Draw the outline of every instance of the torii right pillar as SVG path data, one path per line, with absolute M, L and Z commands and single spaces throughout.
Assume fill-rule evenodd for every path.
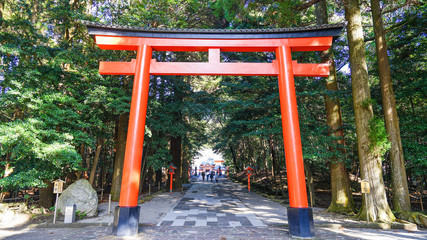
M 288 183 L 288 189 L 290 205 L 287 209 L 289 231 L 291 236 L 311 238 L 315 236 L 314 229 L 313 216 L 312 209 L 308 207 L 303 158 L 302 151 L 296 96 L 292 63 L 291 50 L 289 46 L 284 45 L 277 48 L 276 54 L 279 64 L 279 73 L 278 77 L 280 101 L 285 154 L 286 158 L 286 164 Z

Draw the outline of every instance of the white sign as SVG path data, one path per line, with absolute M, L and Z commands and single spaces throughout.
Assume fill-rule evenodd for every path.
M 56 180 L 52 183 L 54 183 L 53 193 L 62 193 L 63 191 L 63 187 L 64 181 L 60 179 Z

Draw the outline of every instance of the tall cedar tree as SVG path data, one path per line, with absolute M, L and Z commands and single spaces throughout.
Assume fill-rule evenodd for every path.
M 393 200 L 393 210 L 396 212 L 407 212 L 411 211 L 411 207 L 406 173 L 401 140 L 400 134 L 399 121 L 396 108 L 396 102 L 394 94 L 389 62 L 388 58 L 386 38 L 383 25 L 381 9 L 379 0 L 371 0 L 371 6 L 374 29 L 376 50 L 381 88 L 382 101 L 385 124 L 389 140 L 391 143 L 390 155 L 392 188 Z
M 344 144 L 343 124 L 341 110 L 341 104 L 339 98 L 333 95 L 338 91 L 337 77 L 334 58 L 331 48 L 322 53 L 322 62 L 329 63 L 330 73 L 329 77 L 326 78 L 326 87 L 328 93 L 325 97 L 325 103 L 327 123 L 329 130 L 329 135 L 337 139 L 334 145 L 329 148 L 333 151 L 337 150 L 345 155 Z M 332 212 L 352 214 L 354 213 L 354 203 L 350 187 L 350 182 L 349 175 L 344 162 L 333 155 L 329 161 L 331 176 L 331 190 L 332 198 L 328 210 Z M 328 24 L 328 17 L 326 0 L 321 0 L 316 4 L 317 25 Z
M 390 222 L 395 220 L 387 201 L 382 171 L 381 157 L 376 149 L 375 143 L 371 138 L 372 133 L 371 127 L 373 119 L 373 111 L 370 93 L 368 74 L 366 61 L 364 40 L 359 2 L 358 0 L 345 0 L 345 17 L 348 22 L 347 29 L 347 33 L 349 48 L 353 101 L 355 117 L 358 151 L 360 166 L 360 170 L 362 179 L 369 182 L 371 187 L 371 194 L 363 194 L 361 211 L 357 214 L 359 219 L 368 219 L 372 221 Z

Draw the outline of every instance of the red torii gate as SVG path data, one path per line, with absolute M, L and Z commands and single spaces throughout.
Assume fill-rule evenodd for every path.
M 127 139 L 126 146 L 119 206 L 115 212 L 113 230 L 114 234 L 120 236 L 136 235 L 138 233 L 139 211 L 140 207 L 137 205 L 145 125 L 150 75 L 239 75 L 250 76 L 257 75 L 278 76 L 282 122 L 285 150 L 290 206 L 288 210 L 288 219 L 290 235 L 298 237 L 314 237 L 314 230 L 312 210 L 308 206 L 298 115 L 294 80 L 294 76 L 324 77 L 329 76 L 329 64 L 302 64 L 292 60 L 291 53 L 297 51 L 325 51 L 332 45 L 333 37 L 338 37 L 343 27 L 341 24 L 316 26 L 303 28 L 243 30 L 168 29 L 129 28 L 125 27 L 101 25 L 85 21 L 90 36 L 94 36 L 96 43 L 101 49 L 114 50 L 128 50 L 137 51 L 137 58 L 129 62 L 100 62 L 99 70 L 100 74 L 128 75 L 135 75 L 134 80 Z M 210 53 L 208 62 L 158 62 L 152 58 L 152 51 L 202 51 Z M 275 52 L 277 60 L 270 63 L 229 63 L 220 61 L 220 51 L 225 52 Z

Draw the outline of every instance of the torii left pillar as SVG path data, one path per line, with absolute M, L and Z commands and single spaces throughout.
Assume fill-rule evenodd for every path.
M 132 96 L 128 130 L 122 177 L 120 197 L 119 205 L 115 210 L 113 229 L 113 233 L 117 236 L 127 236 L 136 235 L 138 232 L 140 209 L 137 202 L 139 192 L 138 192 L 140 181 L 141 161 L 144 139 L 144 135 L 149 89 L 150 72 L 149 72 L 152 53 L 152 48 L 147 45 L 141 45 L 138 50 Z

